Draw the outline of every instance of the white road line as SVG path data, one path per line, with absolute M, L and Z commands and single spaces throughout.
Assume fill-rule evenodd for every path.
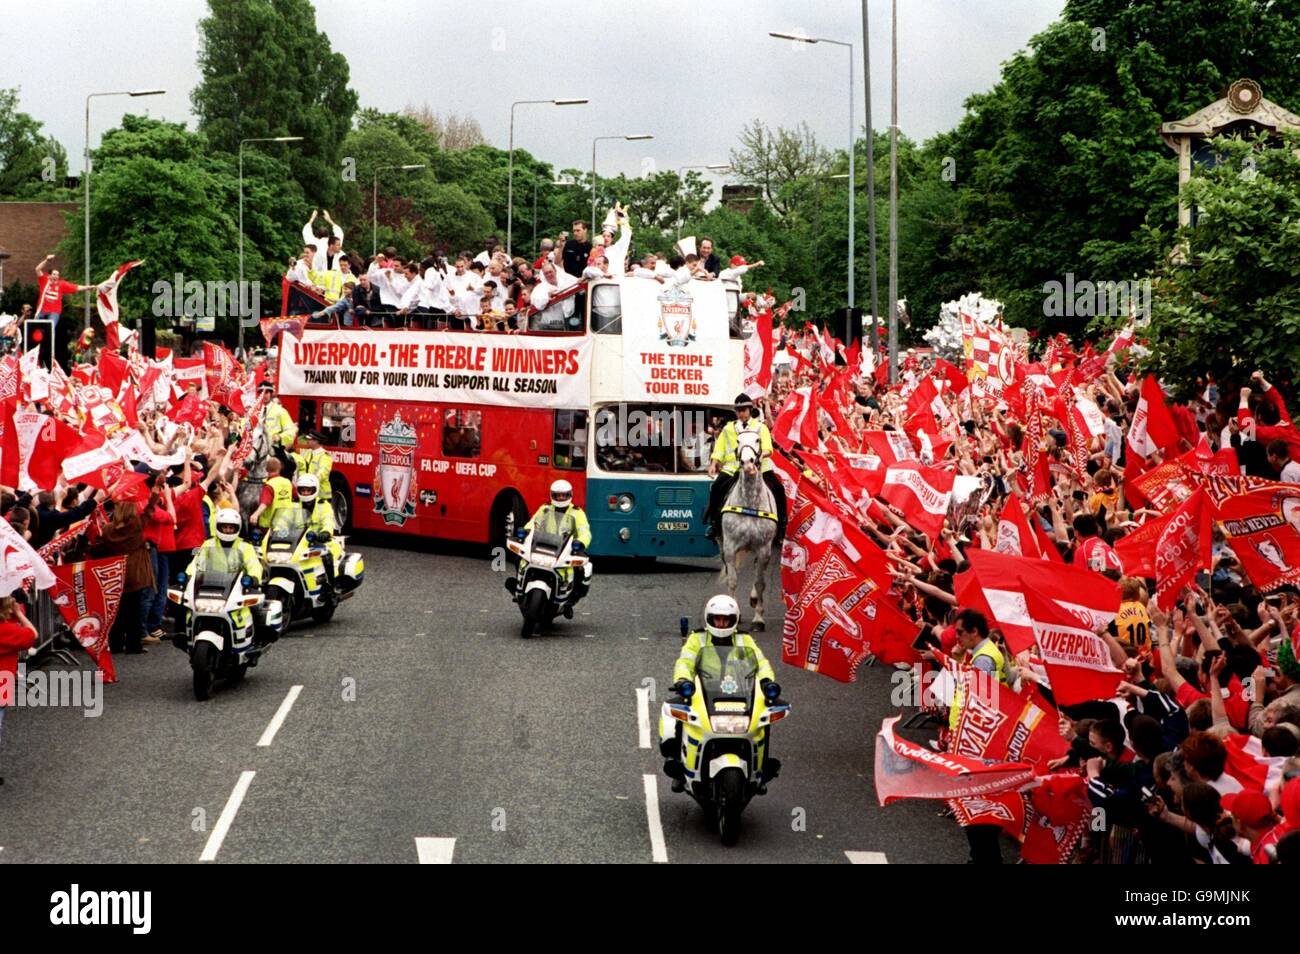
M 635 690 L 637 701 L 637 712 L 639 743 L 640 749 L 647 749 L 651 748 L 650 725 L 650 691 L 649 687 L 639 687 Z
M 851 864 L 888 864 L 887 856 L 884 852 L 866 851 L 847 851 L 846 849 L 845 854 Z
M 214 861 L 216 857 L 256 773 L 252 770 L 247 770 L 242 773 L 212 831 L 199 860 L 204 861 Z
M 282 703 L 263 733 L 257 744 L 258 747 L 269 747 L 272 743 L 297 698 L 303 689 L 303 685 L 294 685 L 290 689 Z
M 668 859 L 660 815 L 657 791 L 657 776 L 647 773 L 643 778 L 648 825 L 652 850 L 652 860 L 657 863 L 667 863 Z
M 415 841 L 419 864 L 452 864 L 456 839 L 441 837 L 415 837 Z

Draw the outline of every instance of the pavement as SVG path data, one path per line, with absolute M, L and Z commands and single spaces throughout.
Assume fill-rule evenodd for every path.
M 547 862 L 770 862 L 963 863 L 966 839 L 933 801 L 877 807 L 872 779 L 874 736 L 890 707 L 890 667 L 865 668 L 853 685 L 780 664 L 781 603 L 774 573 L 768 589 L 768 629 L 756 637 L 773 664 L 794 712 L 773 730 L 773 753 L 783 760 L 782 776 L 746 808 L 739 845 L 724 849 L 689 796 L 671 793 L 658 752 L 658 712 L 680 644 L 679 617 L 698 621 L 705 599 L 720 589 L 715 560 L 598 564 L 592 591 L 572 619 L 527 642 L 519 638 L 519 614 L 486 553 L 476 550 L 375 536 L 362 541 L 366 582 L 328 624 L 299 623 L 235 688 L 219 684 L 210 702 L 193 700 L 187 656 L 164 642 L 143 656 L 116 657 L 120 682 L 103 688 L 102 714 L 88 718 L 80 707 L 10 708 L 0 754 L 0 863 Z

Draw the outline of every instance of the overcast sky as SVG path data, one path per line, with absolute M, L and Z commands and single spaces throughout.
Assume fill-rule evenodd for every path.
M 725 161 L 743 124 L 758 116 L 774 127 L 807 121 L 822 144 L 838 148 L 847 141 L 849 51 L 839 46 L 784 43 L 766 36 L 769 29 L 854 42 L 854 124 L 863 126 L 859 0 L 607 0 L 572 4 L 515 0 L 492 4 L 422 0 L 315 0 L 318 27 L 347 58 L 361 106 L 389 110 L 426 103 L 435 111 L 473 114 L 491 143 L 506 147 L 510 104 L 513 100 L 588 97 L 591 104 L 564 108 L 523 106 L 516 113 L 516 143 L 559 168 L 590 168 L 593 136 L 650 133 L 654 142 L 601 142 L 598 165 L 601 176 Z M 20 108 L 36 117 L 67 148 L 72 171 L 80 171 L 86 93 L 163 86 L 168 94 L 147 99 L 108 98 L 92 101 L 92 145 L 129 110 L 193 125 L 189 94 L 197 81 L 197 23 L 207 10 L 203 0 L 39 0 L 39 17 L 12 9 L 0 21 L 0 87 L 21 86 Z M 906 0 L 899 4 L 899 127 L 921 141 L 959 121 L 965 98 L 996 83 L 1000 65 L 1060 14 L 1064 0 Z M 889 123 L 889 1 L 870 0 L 874 126 L 883 131 Z

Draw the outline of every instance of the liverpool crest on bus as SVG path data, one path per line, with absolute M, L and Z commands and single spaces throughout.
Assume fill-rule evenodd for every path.
M 415 514 L 416 480 L 414 461 L 418 440 L 414 426 L 402 420 L 400 412 L 394 412 L 393 418 L 378 428 L 379 461 L 377 466 L 373 496 L 375 513 L 382 514 L 385 523 L 401 526 Z
M 683 288 L 669 288 L 657 297 L 660 308 L 658 323 L 658 338 L 672 347 L 685 347 L 696 338 L 696 322 L 692 311 L 693 297 Z

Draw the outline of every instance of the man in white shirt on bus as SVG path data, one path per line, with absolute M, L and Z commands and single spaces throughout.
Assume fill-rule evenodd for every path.
M 302 235 L 304 243 L 313 249 L 313 257 L 310 263 L 310 269 L 321 272 L 337 269 L 344 234 L 340 226 L 333 221 L 328 211 L 324 211 L 324 219 L 331 227 L 333 235 L 326 237 L 319 237 L 315 235 L 313 227 L 318 212 L 314 209 L 311 216 L 303 228 Z
M 448 295 L 454 303 L 465 290 L 473 287 L 474 275 L 468 268 L 468 258 L 463 254 L 456 258 L 454 270 L 445 276 L 445 283 Z
M 397 312 L 401 307 L 402 296 L 406 289 L 407 282 L 400 270 L 400 261 L 396 259 L 383 259 L 383 265 L 378 257 L 370 266 L 367 273 L 372 285 L 378 289 L 382 308 L 388 312 Z
M 310 287 L 315 287 L 310 277 L 312 257 L 315 251 L 314 246 L 305 246 L 299 257 L 288 270 L 285 277 L 292 282 Z
M 397 311 L 399 315 L 405 316 L 405 321 L 408 325 L 412 323 L 411 319 L 419 305 L 424 286 L 418 263 L 413 260 L 406 263 L 403 269 L 403 277 L 407 285 L 402 293 L 398 303 Z
M 436 316 L 445 315 L 451 312 L 452 305 L 443 274 L 435 265 L 430 265 L 423 274 L 420 307 L 430 314 Z
M 531 304 L 538 312 L 530 322 L 530 328 L 537 330 L 567 330 L 569 320 L 575 315 L 575 297 L 570 296 L 554 304 L 550 304 L 556 296 L 577 284 L 578 279 L 561 270 L 557 270 L 553 262 L 545 262 L 542 267 L 537 284 L 532 291 Z
M 492 260 L 495 251 L 499 243 L 498 236 L 492 235 L 485 240 L 485 250 L 476 255 L 473 261 L 479 263 L 485 267 L 489 265 Z

